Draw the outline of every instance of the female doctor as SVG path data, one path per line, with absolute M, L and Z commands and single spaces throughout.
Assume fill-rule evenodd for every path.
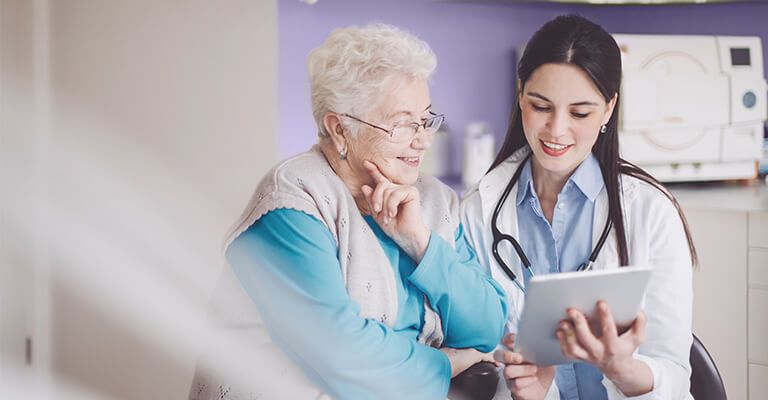
M 518 66 L 518 96 L 504 145 L 485 177 L 467 193 L 462 206 L 462 216 L 467 236 L 480 260 L 507 292 L 510 303 L 505 348 L 495 351 L 496 360 L 505 364 L 503 373 L 508 389 L 496 398 L 537 399 L 689 399 L 692 289 L 692 267 L 697 258 L 684 216 L 673 196 L 648 173 L 619 157 L 617 122 L 622 59 L 617 44 L 603 28 L 579 16 L 560 16 L 545 24 L 529 41 Z M 512 349 L 525 294 L 525 285 L 532 275 L 590 269 L 600 270 L 645 264 L 653 269 L 641 311 L 627 332 L 618 335 L 608 304 L 599 301 L 596 306 L 602 336 L 590 330 L 585 314 L 568 308 L 556 332 L 541 332 L 558 336 L 563 354 L 574 360 L 572 364 L 549 367 L 531 365 Z

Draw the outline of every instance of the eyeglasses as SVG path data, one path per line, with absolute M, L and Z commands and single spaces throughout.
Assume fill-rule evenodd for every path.
M 355 117 L 348 114 L 339 114 L 342 116 L 347 117 L 376 129 L 380 130 L 388 134 L 391 142 L 402 143 L 412 141 L 420 127 L 424 129 L 426 133 L 433 134 L 440 128 L 445 118 L 443 114 L 432 114 L 429 118 L 423 119 L 421 123 L 412 122 L 407 124 L 401 124 L 393 126 L 391 129 L 386 129 Z

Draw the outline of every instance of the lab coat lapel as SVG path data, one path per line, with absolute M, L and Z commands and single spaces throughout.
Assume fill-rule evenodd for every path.
M 489 254 L 490 269 L 492 278 L 498 282 L 507 293 L 511 306 L 508 315 L 507 332 L 516 332 L 518 323 L 523 306 L 524 298 L 523 294 L 508 277 L 492 256 L 492 249 L 493 239 L 491 227 L 492 221 L 492 215 L 503 192 L 517 168 L 520 160 L 528 153 L 519 151 L 511 156 L 496 168 L 484 176 L 478 184 L 478 190 L 480 194 L 483 220 L 486 221 L 487 249 L 485 249 Z M 497 222 L 498 229 L 505 234 L 509 234 L 519 240 L 519 230 L 516 206 L 517 184 L 511 190 L 507 199 L 500 212 Z M 499 247 L 499 253 L 516 275 L 522 279 L 523 275 L 518 256 L 510 244 L 505 244 Z
M 482 178 L 478 188 L 482 202 L 483 219 L 488 222 L 487 232 L 489 236 L 488 246 L 492 246 L 493 240 L 491 227 L 492 221 L 492 215 L 503 192 L 519 163 L 505 162 Z M 497 226 L 500 231 L 518 238 L 519 234 L 515 201 L 517 190 L 517 184 L 512 189 L 500 212 L 497 222 Z M 499 251 L 501 256 L 518 276 L 522 276 L 518 256 L 510 245 L 501 245 Z M 495 268 L 491 268 L 492 277 L 498 281 L 509 280 L 494 258 L 490 257 L 491 264 Z M 489 251 L 493 250 L 489 247 Z
M 601 270 L 618 268 L 618 257 L 616 237 L 616 228 L 614 224 L 606 240 L 602 249 L 599 253 L 593 267 L 594 270 Z M 594 209 L 593 220 L 592 243 L 592 249 L 598 243 L 609 214 L 609 207 L 607 191 L 605 185 L 596 199 L 596 203 Z M 625 207 L 624 211 L 626 214 L 627 210 Z

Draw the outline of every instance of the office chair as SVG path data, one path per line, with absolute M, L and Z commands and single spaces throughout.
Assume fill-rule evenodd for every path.
M 690 361 L 692 372 L 690 382 L 690 391 L 695 400 L 727 400 L 725 388 L 721 377 L 713 359 L 699 339 L 693 334 L 693 341 L 690 353 Z M 474 365 L 456 377 L 452 379 L 448 396 L 452 400 L 489 400 L 493 398 L 499 379 L 496 367 L 492 363 L 485 362 Z
M 448 396 L 449 400 L 489 400 L 494 397 L 499 379 L 499 374 L 495 365 L 489 362 L 481 362 L 472 366 L 451 380 Z
M 692 371 L 690 385 L 690 392 L 696 400 L 728 400 L 723 382 L 718 370 L 711 356 L 702 343 L 694 334 L 690 355 L 690 362 Z

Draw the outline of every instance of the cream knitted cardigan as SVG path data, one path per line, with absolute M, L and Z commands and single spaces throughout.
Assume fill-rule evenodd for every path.
M 268 212 L 282 208 L 299 210 L 313 216 L 325 224 L 337 242 L 340 268 L 350 298 L 360 305 L 360 317 L 377 320 L 391 327 L 397 321 L 398 303 L 394 271 L 379 242 L 359 211 L 351 194 L 316 145 L 309 151 L 288 159 L 272 169 L 259 184 L 245 210 L 225 239 L 224 250 L 242 233 Z M 275 345 L 270 338 L 255 306 L 239 284 L 230 267 L 226 266 L 212 303 L 211 318 L 217 321 L 218 338 L 211 344 L 220 349 L 202 358 L 198 364 L 190 395 L 191 400 L 270 398 L 320 398 L 324 396 Z M 422 176 L 415 185 L 421 197 L 422 218 L 431 231 L 453 246 L 455 232 L 459 224 L 457 195 L 435 178 Z M 420 343 L 439 347 L 443 339 L 440 317 L 432 309 L 425 297 L 425 322 L 418 337 Z

